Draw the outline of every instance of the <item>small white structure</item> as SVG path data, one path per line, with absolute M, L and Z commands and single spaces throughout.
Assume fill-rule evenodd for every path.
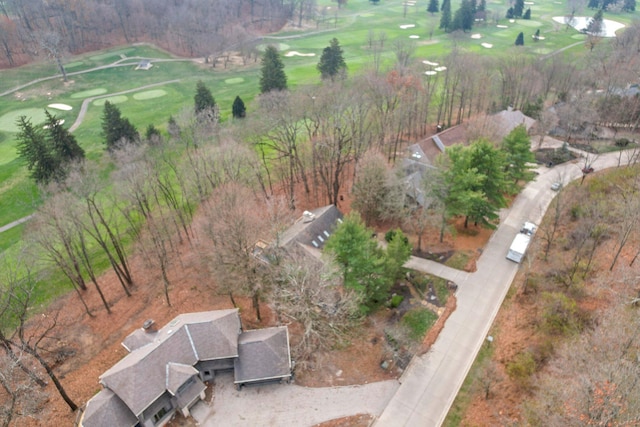
M 531 238 L 537 229 L 536 225 L 530 222 L 525 222 L 522 228 L 518 234 L 517 234 L 512 243 L 507 254 L 506 258 L 517 263 L 520 263 L 525 255 L 529 245 Z

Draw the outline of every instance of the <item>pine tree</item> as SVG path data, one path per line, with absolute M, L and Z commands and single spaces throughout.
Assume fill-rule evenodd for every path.
M 478 4 L 477 11 L 480 12 L 484 12 L 486 9 L 486 0 L 481 0 L 479 6 Z
M 587 26 L 587 27 L 584 31 L 588 34 L 596 36 L 599 36 L 602 30 L 603 20 L 603 10 L 599 8 L 593 17 L 592 17 Z
M 431 13 L 431 15 L 433 15 L 439 11 L 439 1 L 437 0 L 430 0 L 427 8 L 427 12 Z
M 510 7 L 507 11 L 505 16 L 507 20 L 508 19 L 514 19 L 514 11 L 513 7 Z
M 330 79 L 334 81 L 336 77 L 341 75 L 344 76 L 346 69 L 346 64 L 343 57 L 343 52 L 340 46 L 337 38 L 333 38 L 330 42 L 330 46 L 324 48 L 319 62 L 316 67 L 321 74 L 322 79 Z
M 451 5 L 450 0 L 443 0 L 441 10 L 442 13 L 441 16 L 439 28 L 445 30 L 443 31 L 448 31 L 451 25 Z
M 246 108 L 244 103 L 242 99 L 238 96 L 236 96 L 232 106 L 232 114 L 234 118 L 244 118 L 246 115 Z
M 161 134 L 159 130 L 152 124 L 149 124 L 145 132 L 145 139 L 151 143 L 154 144 L 160 142 L 161 138 Z
M 110 151 L 114 150 L 121 141 L 136 142 L 139 140 L 139 135 L 135 127 L 130 123 L 128 119 L 122 117 L 119 109 L 113 104 L 108 101 L 105 101 L 102 119 L 102 128 L 107 148 Z
M 531 18 L 531 9 L 529 8 L 528 7 L 523 16 L 523 19 L 528 20 L 532 19 Z
M 533 37 L 534 41 L 538 41 L 540 37 L 540 29 L 537 29 Z
M 287 90 L 287 78 L 284 70 L 284 66 L 276 48 L 273 46 L 268 46 L 265 51 L 261 61 L 260 86 L 261 93 L 266 93 L 275 90 Z
M 623 3 L 622 11 L 627 12 L 634 12 L 636 9 L 636 0 L 624 0 Z
M 596 9 L 600 8 L 600 6 L 601 0 L 589 0 L 588 4 L 588 8 L 592 9 Z
M 517 37 L 515 43 L 516 46 L 523 46 L 524 44 L 524 36 L 523 32 L 520 32 Z
M 167 130 L 169 134 L 172 138 L 178 138 L 180 135 L 181 130 L 180 127 L 173 116 L 170 116 L 168 120 Z
M 524 10 L 524 0 L 515 0 L 514 7 L 513 6 L 514 17 L 518 18 L 523 16 L 522 15 Z
M 20 116 L 16 124 L 20 130 L 16 136 L 17 140 L 17 148 L 18 156 L 25 162 L 30 173 L 30 177 L 40 184 L 46 184 L 53 180 L 59 167 L 59 163 L 47 145 L 46 137 L 42 128 L 38 126 L 34 126 L 26 116 Z
M 468 0 L 462 0 L 460 8 L 456 10 L 453 20 L 450 27 L 450 31 L 462 30 L 466 32 L 472 29 L 474 16 L 472 3 Z
M 216 103 L 212 94 L 210 90 L 206 87 L 202 81 L 198 81 L 196 87 L 196 93 L 194 97 L 195 109 L 196 114 L 200 113 L 207 110 L 215 111 Z
M 45 122 L 45 136 L 51 153 L 59 162 L 59 167 L 64 168 L 68 163 L 85 159 L 85 151 L 80 147 L 75 138 L 67 129 L 63 127 L 60 120 L 54 115 L 45 110 L 46 121 Z M 59 176 L 65 175 L 60 170 Z

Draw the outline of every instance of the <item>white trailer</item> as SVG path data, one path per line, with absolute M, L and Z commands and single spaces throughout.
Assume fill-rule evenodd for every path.
M 531 238 L 534 233 L 536 229 L 535 224 L 529 222 L 525 222 L 521 230 L 515 237 L 508 251 L 506 258 L 515 262 L 520 263 L 525 255 L 530 242 Z

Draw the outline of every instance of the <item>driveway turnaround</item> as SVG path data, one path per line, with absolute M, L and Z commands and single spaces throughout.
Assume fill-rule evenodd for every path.
M 441 426 L 463 382 L 485 339 L 508 290 L 520 266 L 506 259 L 506 253 L 513 239 L 525 221 L 530 221 L 539 225 L 546 210 L 556 193 L 550 189 L 552 183 L 558 181 L 565 183 L 582 177 L 581 166 L 579 162 L 557 166 L 553 169 L 539 168 L 537 179 L 526 186 L 509 209 L 501 212 L 501 223 L 490 239 L 477 263 L 477 271 L 473 273 L 458 272 L 435 263 L 412 257 L 406 266 L 454 281 L 458 285 L 456 309 L 447 320 L 435 343 L 426 354 L 414 358 L 400 379 L 401 385 L 389 404 L 375 422 L 375 427 L 424 427 Z M 626 164 L 629 158 L 614 153 L 599 156 L 593 164 L 595 171 Z
M 269 384 L 244 387 L 239 391 L 233 386 L 233 374 L 223 374 L 216 377 L 213 401 L 209 408 L 209 413 L 204 420 L 200 421 L 200 425 L 208 427 L 260 426 L 287 427 L 291 426 L 310 427 L 316 424 L 334 419 L 357 414 L 369 414 L 376 415 L 381 413 L 400 385 L 396 379 L 355 386 L 313 388 L 282 384 Z

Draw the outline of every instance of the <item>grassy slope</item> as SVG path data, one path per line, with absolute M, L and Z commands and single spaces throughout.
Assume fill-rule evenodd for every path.
M 439 15 L 431 16 L 425 12 L 426 1 L 405 11 L 400 0 L 383 0 L 377 7 L 366 1 L 352 1 L 335 16 L 336 3 L 326 0 L 319 0 L 319 7 L 327 9 L 325 22 L 303 31 L 290 31 L 265 37 L 265 43 L 284 43 L 291 50 L 307 53 L 316 53 L 314 57 L 283 57 L 290 86 L 318 83 L 316 65 L 323 48 L 336 36 L 342 45 L 350 73 L 355 74 L 369 66 L 372 57 L 366 40 L 371 29 L 377 37 L 383 30 L 386 34 L 382 70 L 394 63 L 393 45 L 398 41 L 412 43 L 415 48 L 413 57 L 420 61 L 426 59 L 440 62 L 455 43 L 467 50 L 497 57 L 510 50 L 519 31 L 525 32 L 525 47 L 517 50 L 520 54 L 544 55 L 583 40 L 584 36 L 564 26 L 553 23 L 551 17 L 564 14 L 563 6 L 550 2 L 531 5 L 533 20 L 510 23 L 504 18 L 497 22 L 492 19 L 474 28 L 473 33 L 481 34 L 482 39 L 472 39 L 470 33 L 460 35 L 455 42 L 438 29 Z M 33 108 L 42 109 L 52 102 L 72 105 L 72 111 L 51 110 L 69 125 L 74 122 L 83 100 L 78 94 L 101 87 L 109 94 L 138 88 L 146 85 L 178 79 L 178 82 L 154 88 L 165 90 L 165 96 L 146 100 L 134 100 L 134 92 L 126 94 L 127 100 L 118 105 L 124 116 L 130 119 L 142 133 L 150 123 L 164 129 L 168 117 L 192 106 L 196 80 L 202 80 L 210 88 L 221 108 L 223 120 L 229 117 L 233 99 L 239 94 L 248 105 L 257 93 L 259 63 L 254 63 L 241 70 L 226 70 L 188 62 L 158 62 L 148 71 L 134 71 L 139 58 L 171 58 L 166 52 L 146 45 L 113 48 L 67 59 L 68 73 L 87 70 L 128 58 L 124 62 L 127 66 L 100 70 L 69 76 L 70 83 L 65 84 L 58 78 L 43 81 L 2 97 L 0 104 L 0 124 L 3 116 L 19 109 Z M 37 189 L 29 180 L 27 172 L 16 157 L 14 133 L 0 130 L 0 226 L 33 212 L 38 202 Z M 90 105 L 82 125 L 75 131 L 75 136 L 90 158 L 99 158 L 103 151 L 100 126 L 101 106 Z M 58 71 L 52 63 L 41 63 L 1 72 L 0 93 L 42 77 L 55 75 Z M 12 232 L 0 234 L 0 251 L 11 248 L 16 252 L 20 227 Z M 487 9 L 502 16 L 507 9 L 506 0 L 489 2 Z M 605 13 L 605 18 L 629 23 L 634 15 L 613 16 Z M 545 40 L 534 43 L 529 38 L 539 28 Z M 564 52 L 574 54 L 586 51 L 581 43 Z M 493 44 L 492 50 L 481 47 L 482 42 Z M 404 24 L 413 24 L 413 28 L 401 29 Z M 507 25 L 507 29 L 498 28 L 496 24 Z M 410 39 L 409 35 L 417 35 L 420 39 Z

